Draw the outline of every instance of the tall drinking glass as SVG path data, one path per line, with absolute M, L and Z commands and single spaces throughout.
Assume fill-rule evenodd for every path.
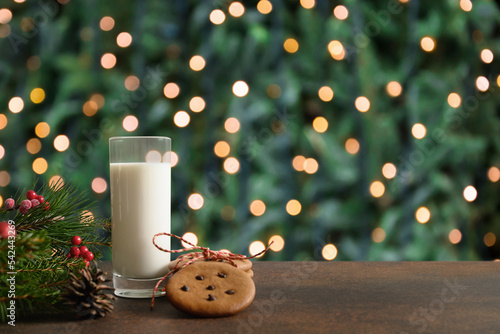
M 136 298 L 144 298 L 151 297 L 156 282 L 169 271 L 167 266 L 170 261 L 170 254 L 159 250 L 152 244 L 153 235 L 160 232 L 170 232 L 170 207 L 171 165 L 170 161 L 171 141 L 168 137 L 114 137 L 109 140 L 110 150 L 110 183 L 112 218 L 112 251 L 113 281 L 116 295 L 121 297 Z M 170 237 L 163 237 L 156 242 L 163 248 L 170 249 Z

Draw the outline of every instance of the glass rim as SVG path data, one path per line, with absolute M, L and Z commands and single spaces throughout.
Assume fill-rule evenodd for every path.
M 161 139 L 171 141 L 171 139 L 170 137 L 158 136 L 119 136 L 115 137 L 110 137 L 109 139 L 110 143 L 112 141 L 120 140 L 135 139 Z

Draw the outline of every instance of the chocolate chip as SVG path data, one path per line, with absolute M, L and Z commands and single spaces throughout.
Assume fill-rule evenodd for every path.
M 195 278 L 198 280 L 202 280 L 205 278 L 201 275 L 197 275 Z
M 187 286 L 185 285 L 181 287 L 181 290 L 184 291 L 188 291 L 191 289 Z
M 208 300 L 207 298 L 208 301 L 213 301 L 217 299 L 212 295 L 210 293 L 208 296 Z
M 229 295 L 233 295 L 235 292 L 235 291 L 231 289 L 232 290 L 228 290 L 224 292 Z
M 217 275 L 222 278 L 226 278 L 228 276 L 226 274 L 219 272 Z
M 213 290 L 216 288 L 212 285 L 209 285 L 207 288 L 207 290 Z

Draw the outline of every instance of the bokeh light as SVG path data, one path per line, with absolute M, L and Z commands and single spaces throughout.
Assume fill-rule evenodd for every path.
M 386 86 L 386 90 L 388 95 L 392 97 L 397 97 L 401 95 L 402 91 L 402 87 L 400 83 L 396 81 L 390 81 Z
M 96 103 L 98 109 L 99 109 L 103 107 L 105 103 L 105 99 L 103 95 L 98 93 L 91 95 L 90 101 Z
M 277 252 L 281 251 L 284 247 L 285 242 L 284 241 L 283 237 L 279 235 L 274 235 L 269 239 L 268 244 L 269 246 L 272 242 L 272 244 L 270 247 L 271 250 L 275 252 Z
M 0 24 L 0 38 L 5 38 L 9 36 L 11 32 L 11 28 L 9 24 L 3 25 Z
M 486 77 L 482 76 L 479 76 L 476 80 L 476 85 L 477 89 L 483 92 L 487 91 L 489 88 L 489 81 Z
M 65 135 L 59 135 L 57 136 L 56 136 L 53 142 L 54 147 L 57 151 L 62 152 L 68 149 L 70 144 L 70 142 L 69 138 Z
M 313 158 L 306 158 L 304 162 L 304 171 L 308 174 L 313 174 L 317 171 L 319 166 L 317 161 Z
M 205 59 L 202 56 L 198 55 L 194 55 L 190 60 L 189 64 L 190 68 L 194 71 L 200 71 L 205 67 L 206 63 Z
M 370 192 L 373 197 L 378 198 L 384 195 L 385 191 L 385 187 L 383 183 L 379 181 L 375 181 L 371 183 L 370 188 Z
M 136 130 L 138 127 L 139 123 L 138 118 L 132 115 L 127 115 L 123 120 L 122 125 L 125 131 L 126 130 L 128 132 L 132 132 Z
M 10 182 L 10 175 L 7 171 L 3 170 L 5 171 L 0 171 L 0 187 L 6 187 Z
M 130 46 L 133 40 L 131 34 L 127 32 L 122 32 L 117 36 L 116 41 L 118 46 L 124 48 Z
M 261 200 L 255 200 L 253 201 L 252 201 L 249 208 L 251 213 L 255 216 L 261 216 L 265 213 L 266 209 L 266 207 L 265 203 Z
M 14 98 L 10 99 L 8 106 L 10 111 L 13 113 L 18 113 L 22 111 L 24 107 L 24 102 L 22 98 L 20 97 L 12 97 Z
M 225 121 L 224 126 L 225 130 L 229 133 L 235 133 L 239 131 L 240 127 L 240 123 L 238 119 L 234 117 L 230 117 Z
M 500 179 L 500 170 L 498 167 L 494 166 L 493 166 L 491 167 L 490 167 L 487 174 L 488 174 L 488 177 L 491 182 L 498 182 Z
M 249 91 L 249 88 L 246 82 L 242 81 L 236 81 L 233 85 L 232 90 L 234 95 L 238 96 L 239 97 L 243 97 L 247 95 Z
M 435 48 L 435 40 L 430 37 L 423 37 L 420 42 L 420 45 L 423 50 L 427 52 L 432 52 Z
M 43 138 L 47 137 L 50 133 L 50 127 L 48 123 L 44 122 L 40 122 L 36 125 L 35 129 L 35 133 L 39 138 Z
M 214 152 L 218 157 L 223 158 L 230 154 L 230 145 L 225 141 L 220 141 L 216 143 L 214 147 Z
M 197 236 L 194 233 L 190 232 L 186 232 L 182 237 L 183 239 L 192 244 L 191 245 L 185 242 L 183 241 L 181 241 L 182 246 L 185 248 L 191 248 L 193 247 L 192 245 L 194 245 L 197 246 L 198 240 Z
M 0 147 L 0 160 L 4 157 L 5 153 L 5 150 L 3 146 L 1 144 Z
M 41 141 L 37 138 L 33 138 L 29 139 L 26 145 L 26 147 L 27 151 L 31 154 L 36 154 L 39 152 L 40 152 L 42 146 Z
M 97 177 L 92 180 L 91 187 L 94 192 L 100 194 L 100 193 L 104 193 L 107 189 L 108 186 L 106 181 L 105 179 L 100 177 Z
M 315 0 L 300 0 L 300 3 L 302 7 L 306 9 L 310 9 L 314 7 L 315 5 Z
M 266 249 L 265 244 L 260 241 L 255 241 L 250 244 L 249 249 L 250 254 L 253 256 L 265 250 Z M 265 254 L 260 254 L 262 255 L 260 255 L 256 257 L 261 257 Z
M 109 69 L 113 68 L 116 64 L 117 60 L 115 55 L 111 53 L 105 53 L 101 58 L 101 66 L 105 69 Z
M 487 233 L 486 233 L 483 239 L 484 243 L 487 247 L 491 247 L 495 245 L 496 241 L 496 237 L 494 233 L 490 232 L 489 232 Z
M 353 138 L 348 138 L 350 139 L 347 139 L 345 144 L 345 148 L 348 153 L 353 155 L 358 153 L 360 148 L 360 144 L 359 144 L 358 140 L 357 140 Z
M 482 61 L 488 64 L 492 62 L 494 58 L 494 55 L 492 51 L 488 49 L 483 49 L 481 52 L 480 56 Z
M 339 60 L 343 58 L 344 48 L 341 42 L 337 40 L 334 40 L 330 41 L 327 47 L 330 54 L 334 59 Z M 336 59 L 340 57 L 342 58 L 338 59 Z
M 124 82 L 125 88 L 130 91 L 134 91 L 138 89 L 140 85 L 140 81 L 138 77 L 133 75 L 131 75 L 127 77 Z
M 233 220 L 235 216 L 235 212 L 236 212 L 234 208 L 226 205 L 221 210 L 221 218 L 225 220 L 225 221 L 229 221 Z
M 196 210 L 198 210 L 202 208 L 204 204 L 204 199 L 202 195 L 198 193 L 192 193 L 188 198 L 188 205 L 191 209 Z
M 36 88 L 32 90 L 30 94 L 30 98 L 33 103 L 38 104 L 42 102 L 45 98 L 45 91 L 41 88 Z
M 178 111 L 174 116 L 174 124 L 179 127 L 181 128 L 185 127 L 189 124 L 190 120 L 190 118 L 189 114 L 185 111 Z
M 178 85 L 175 83 L 170 82 L 172 83 L 167 83 L 164 88 L 164 94 L 166 98 L 172 99 L 176 98 L 179 94 L 180 93 L 180 89 Z
M 233 174 L 237 173 L 240 167 L 240 163 L 239 162 L 236 158 L 232 157 L 228 157 L 224 162 L 224 169 L 227 173 L 232 174 Z
M 448 96 L 447 101 L 450 106 L 454 108 L 458 108 L 461 104 L 461 98 L 459 94 L 455 93 L 450 93 Z
M 37 174 L 43 174 L 47 171 L 48 167 L 48 165 L 47 161 L 43 158 L 39 157 L 40 158 L 36 158 L 33 163 L 32 166 L 33 171 Z
M 232 2 L 228 9 L 230 15 L 234 17 L 241 17 L 244 13 L 245 12 L 245 8 L 242 3 L 238 2 Z
M 204 110 L 206 105 L 206 104 L 203 98 L 198 96 L 196 96 L 192 98 L 189 103 L 189 106 L 191 110 L 192 111 L 196 113 L 196 112 L 200 112 Z
M 449 240 L 452 244 L 457 244 L 461 241 L 462 237 L 462 233 L 457 229 L 454 229 L 450 231 L 448 236 Z
M 287 213 L 293 216 L 294 216 L 298 215 L 301 211 L 302 207 L 301 203 L 297 200 L 295 199 L 293 199 L 289 201 L 288 202 L 286 205 L 286 209 Z
M 300 171 L 304 171 L 304 164 L 306 159 L 304 156 L 300 155 L 299 155 L 293 158 L 292 165 L 295 170 Z
M 338 253 L 337 248 L 332 244 L 328 244 L 324 246 L 322 250 L 322 255 L 324 259 L 330 261 L 336 258 L 336 257 Z
M 372 240 L 377 243 L 380 243 L 384 241 L 386 237 L 386 233 L 384 229 L 379 227 L 376 227 L 372 232 Z
M 41 65 L 41 61 L 40 57 L 36 56 L 30 56 L 27 60 L 26 65 L 29 71 L 35 71 L 39 69 Z
M 394 178 L 395 177 L 397 173 L 397 170 L 396 166 L 392 163 L 385 163 L 382 168 L 382 173 L 385 178 L 390 179 Z
M 340 20 L 345 20 L 348 16 L 348 10 L 345 6 L 341 5 L 339 5 L 335 7 L 333 13 L 336 18 Z
M 430 210 L 426 207 L 421 207 L 416 210 L 415 215 L 416 220 L 420 223 L 423 224 L 427 223 L 430 219 L 431 215 Z
M 314 119 L 312 125 L 315 131 L 319 133 L 323 133 L 327 131 L 328 127 L 328 121 L 323 117 L 319 116 Z
M 64 184 L 64 179 L 59 175 L 53 175 L 49 180 L 49 186 L 55 190 L 56 191 L 60 189 Z
M 333 89 L 327 86 L 322 86 L 318 91 L 318 95 L 321 100 L 325 102 L 328 102 L 332 100 L 334 96 L 334 92 Z
M 4 129 L 7 125 L 8 124 L 8 120 L 6 116 L 4 115 L 6 114 L 0 114 L 0 130 Z
M 222 24 L 225 20 L 225 15 L 223 11 L 219 9 L 214 9 L 210 14 L 209 18 L 212 23 L 216 25 L 218 25 Z
M 363 112 L 367 112 L 370 108 L 370 102 L 367 97 L 362 96 L 360 96 L 356 98 L 355 102 L 355 106 L 358 111 Z
M 272 11 L 273 7 L 271 2 L 267 0 L 260 0 L 257 4 L 257 10 L 262 14 L 268 14 Z
M 427 132 L 426 128 L 423 124 L 419 123 L 417 123 L 412 126 L 412 130 L 411 131 L 413 136 L 417 139 L 421 139 L 425 137 Z
M 98 106 L 96 102 L 92 101 L 89 101 L 85 102 L 82 108 L 82 110 L 85 115 L 89 117 L 94 116 L 97 112 L 98 110 Z
M 477 190 L 471 184 L 464 189 L 463 194 L 464 199 L 469 202 L 473 202 L 477 197 Z
M 298 51 L 299 47 L 299 45 L 296 39 L 292 38 L 287 38 L 289 39 L 286 39 L 283 45 L 284 49 L 289 53 L 294 53 Z
M 7 24 L 11 21 L 12 17 L 12 13 L 9 9 L 3 8 L 1 9 L 0 10 L 0 24 Z
M 113 18 L 109 16 L 104 16 L 100 21 L 100 29 L 104 31 L 109 31 L 113 29 L 115 24 L 115 22 Z
M 179 158 L 176 152 L 172 151 L 170 153 L 170 159 L 171 167 L 175 167 L 178 163 L 179 162 Z
M 460 0 L 460 6 L 462 10 L 468 12 L 472 10 L 473 6 L 472 2 L 469 0 Z
M 275 99 L 279 98 L 281 95 L 281 89 L 279 85 L 275 84 L 270 84 L 267 88 L 267 90 L 266 91 L 269 97 Z

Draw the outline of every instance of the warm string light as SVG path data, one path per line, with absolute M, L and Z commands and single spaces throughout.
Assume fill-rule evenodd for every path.
M 178 111 L 174 116 L 174 124 L 177 126 L 181 128 L 186 127 L 189 123 L 190 121 L 190 117 L 188 113 L 184 111 Z
M 171 167 L 175 167 L 178 163 L 179 161 L 179 157 L 176 152 L 172 151 L 170 153 L 170 159 Z
M 230 145 L 225 141 L 220 141 L 216 143 L 214 147 L 214 152 L 218 157 L 223 158 L 229 155 L 230 151 Z
M 336 18 L 340 20 L 344 20 L 348 18 L 348 14 L 349 14 L 348 10 L 345 6 L 341 5 L 339 5 L 335 7 L 333 13 Z
M 293 53 L 297 52 L 299 48 L 299 44 L 296 39 L 292 38 L 287 38 L 289 39 L 286 39 L 283 45 L 284 49 L 289 53 Z
M 131 75 L 127 77 L 126 78 L 124 81 L 124 85 L 126 89 L 130 91 L 134 91 L 138 89 L 140 85 L 140 80 L 137 76 Z M 97 107 L 97 104 L 96 105 Z
M 31 154 L 36 154 L 39 152 L 40 152 L 42 146 L 41 141 L 37 138 L 33 138 L 29 139 L 26 145 L 26 147 L 27 151 Z
M 113 18 L 109 16 L 104 16 L 100 21 L 99 25 L 101 30 L 105 31 L 109 31 L 113 29 L 115 24 L 115 22 Z
M 323 117 L 319 116 L 314 119 L 312 125 L 314 130 L 319 133 L 323 133 L 327 131 L 328 127 L 328 121 Z
M 415 215 L 416 220 L 420 223 L 423 224 L 427 223 L 430 219 L 431 215 L 430 210 L 426 207 L 421 207 L 416 210 Z
M 386 233 L 383 228 L 377 227 L 372 232 L 372 240 L 377 243 L 380 243 L 384 241 L 386 237 Z
M 36 88 L 32 90 L 30 94 L 30 98 L 33 103 L 38 104 L 43 102 L 45 98 L 45 91 L 41 88 Z
M 253 256 L 265 250 L 266 248 L 264 244 L 260 241 L 255 241 L 251 243 L 249 247 L 249 253 Z M 256 257 L 261 257 L 265 254 L 260 254 L 262 255 L 260 255 Z
M 50 127 L 48 123 L 44 122 L 40 122 L 36 125 L 35 129 L 35 133 L 39 138 L 43 138 L 47 137 L 50 133 Z
M 303 8 L 308 9 L 312 9 L 315 5 L 315 0 L 300 0 L 300 3 Z
M 500 179 L 500 170 L 498 167 L 494 166 L 492 166 L 488 171 L 487 175 L 488 175 L 489 180 L 494 183 L 499 181 Z
M 459 94 L 453 92 L 448 95 L 447 101 L 450 106 L 454 108 L 458 108 L 461 104 L 461 98 Z
M 423 139 L 426 135 L 427 131 L 426 127 L 422 124 L 421 123 L 417 123 L 413 125 L 411 131 L 413 136 L 417 139 Z
M 0 130 L 4 129 L 7 125 L 8 124 L 8 120 L 6 116 L 4 115 L 6 114 L 0 114 Z
M 402 91 L 402 87 L 400 83 L 396 81 L 390 81 L 386 86 L 386 90 L 388 95 L 392 97 L 397 97 L 401 95 Z
M 330 261 L 336 258 L 338 251 L 336 247 L 332 244 L 328 244 L 324 246 L 322 250 L 322 255 L 324 259 Z
M 457 244 L 461 241 L 462 237 L 462 233 L 457 229 L 454 229 L 450 231 L 448 236 L 449 240 L 452 244 Z
M 181 241 L 182 246 L 185 248 L 190 248 L 194 247 L 191 245 L 195 245 L 195 247 L 198 243 L 198 238 L 195 234 L 191 232 L 187 232 L 181 237 L 188 242 L 187 244 L 185 241 Z
M 370 102 L 367 97 L 362 96 L 360 96 L 356 98 L 355 102 L 355 106 L 358 111 L 363 112 L 363 113 L 368 111 L 370 108 Z
M 358 141 L 354 138 L 350 138 L 346 140 L 345 144 L 345 148 L 348 153 L 354 155 L 358 153 L 360 148 L 360 145 Z
M 100 177 L 97 177 L 93 179 L 91 183 L 91 187 L 94 192 L 98 194 L 104 193 L 107 189 L 108 186 L 106 181 L 105 179 Z
M 486 77 L 482 76 L 479 76 L 476 80 L 476 86 L 478 90 L 484 92 L 488 90 L 489 88 L 489 81 Z
M 238 2 L 234 2 L 229 6 L 228 11 L 230 15 L 236 18 L 240 17 L 244 14 L 245 10 L 245 8 L 242 3 Z
M 267 0 L 260 0 L 257 4 L 257 10 L 262 14 L 268 14 L 272 11 L 273 7 L 271 2 Z
M 0 187 L 6 187 L 10 182 L 10 174 L 6 171 L 0 171 Z
M 243 97 L 247 95 L 249 91 L 249 87 L 247 83 L 243 81 L 236 81 L 233 85 L 232 90 L 233 94 L 238 97 Z
M 83 114 L 87 116 L 87 117 L 91 117 L 95 115 L 96 114 L 98 110 L 98 106 L 96 102 L 92 101 L 88 101 L 84 103 L 82 107 Z
M 432 52 L 435 48 L 436 43 L 435 42 L 433 38 L 426 36 L 428 37 L 423 37 L 420 42 L 420 45 L 423 50 L 427 52 Z
M 46 172 L 48 168 L 48 164 L 46 160 L 43 158 L 40 157 L 35 159 L 32 165 L 32 168 L 35 173 L 40 175 L 45 173 Z
M 55 190 L 57 191 L 58 190 L 64 185 L 64 179 L 59 175 L 53 175 L 49 180 L 49 186 Z M 57 184 L 57 188 L 56 186 Z
M 292 165 L 294 169 L 300 172 L 300 171 L 304 171 L 304 163 L 306 159 L 304 156 L 300 155 L 299 155 L 295 157 L 294 158 L 292 161 Z
M 130 33 L 126 32 L 122 32 L 117 36 L 116 41 L 118 46 L 122 48 L 125 48 L 131 45 L 133 39 Z
M 271 98 L 276 99 L 280 97 L 281 95 L 281 89 L 279 85 L 275 84 L 271 84 L 267 87 L 266 91 L 267 95 Z M 500 76 L 499 77 L 500 79 Z
M 3 8 L 4 9 L 0 9 L 0 24 L 7 24 L 11 21 L 12 17 L 12 13 L 9 9 Z
M 240 127 L 240 123 L 238 119 L 234 117 L 230 117 L 225 121 L 224 126 L 225 130 L 229 133 L 233 134 L 239 131 Z
M 334 96 L 334 92 L 333 89 L 327 86 L 322 86 L 318 91 L 318 96 L 322 101 L 327 102 L 331 101 L 332 100 Z
M 222 24 L 225 20 L 225 15 L 223 11 L 219 9 L 215 9 L 210 13 L 209 18 L 212 23 L 216 25 L 218 25 Z
M 469 0 L 460 0 L 460 7 L 463 11 L 468 12 L 470 12 L 472 10 L 473 6 L 472 2 Z
M 111 53 L 105 53 L 101 58 L 101 66 L 105 69 L 111 69 L 116 65 L 117 61 L 117 59 L 115 55 Z
M 138 128 L 139 124 L 138 118 L 132 115 L 129 115 L 124 118 L 122 123 L 123 129 L 127 131 L 128 132 L 132 132 L 136 130 Z
M 206 63 L 205 59 L 202 56 L 198 55 L 194 55 L 190 60 L 189 64 L 190 68 L 194 71 L 200 71 L 205 67 Z
M 166 98 L 173 99 L 175 98 L 179 95 L 180 91 L 180 87 L 175 83 L 170 82 L 172 83 L 167 83 L 164 87 L 164 91 L 163 91 Z
M 22 111 L 24 107 L 24 102 L 22 98 L 20 97 L 13 97 L 9 102 L 8 106 L 10 111 L 13 113 L 18 113 Z
M 203 111 L 205 108 L 206 104 L 203 98 L 198 96 L 196 96 L 192 98 L 189 103 L 190 110 L 196 113 Z
M 234 174 L 238 172 L 240 167 L 240 163 L 239 162 L 236 158 L 232 157 L 229 157 L 224 161 L 223 166 L 225 171 L 230 174 Z
M 397 172 L 397 170 L 396 166 L 392 163 L 387 163 L 383 165 L 382 169 L 382 173 L 384 177 L 388 179 L 392 179 L 396 176 Z
M 471 184 L 464 189 L 463 194 L 464 199 L 469 202 L 473 202 L 477 197 L 477 190 Z
M 59 135 L 57 136 L 56 136 L 53 142 L 54 147 L 57 151 L 62 152 L 68 149 L 70 145 L 70 141 L 68 137 L 65 135 Z
M 306 173 L 308 174 L 312 174 L 316 173 L 319 167 L 318 162 L 313 158 L 309 158 L 305 159 L 303 168 Z
M 272 244 L 270 247 L 271 250 L 275 252 L 279 252 L 280 251 L 284 248 L 285 242 L 282 236 L 278 235 L 274 235 L 269 239 L 268 244 L 269 246 L 272 242 Z
M 0 160 L 4 157 L 5 153 L 5 150 L 3 146 L 1 144 L 0 147 Z
M 198 210 L 202 208 L 204 204 L 204 199 L 202 195 L 198 193 L 192 193 L 188 198 L 187 202 L 189 207 L 194 210 Z
M 370 192 L 373 197 L 378 198 L 384 195 L 385 191 L 385 186 L 382 182 L 378 181 L 375 181 L 371 183 L 370 188 Z
M 496 241 L 496 237 L 494 233 L 490 232 L 489 232 L 487 233 L 486 233 L 483 239 L 484 243 L 487 247 L 491 247 L 495 245 Z
M 252 201 L 249 207 L 250 212 L 255 216 L 261 216 L 265 213 L 266 209 L 266 207 L 265 203 L 261 200 L 255 200 L 253 201 Z
M 299 214 L 301 212 L 302 206 L 298 200 L 293 199 L 289 201 L 288 202 L 286 205 L 286 209 L 287 213 L 291 215 L 291 216 L 295 216 Z

